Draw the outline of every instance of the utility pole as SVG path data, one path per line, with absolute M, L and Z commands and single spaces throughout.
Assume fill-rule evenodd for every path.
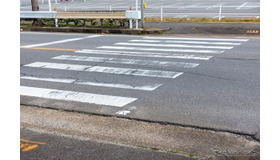
M 143 1 L 145 0 L 141 0 L 141 23 L 143 30 L 144 28 L 144 2 Z

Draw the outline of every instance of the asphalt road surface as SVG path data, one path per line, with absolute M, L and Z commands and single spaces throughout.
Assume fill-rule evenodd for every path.
M 226 131 L 254 136 L 259 140 L 260 112 L 260 61 L 259 38 L 218 37 L 214 38 L 200 37 L 170 37 L 136 36 L 85 34 L 39 33 L 21 32 L 21 56 L 20 61 L 21 91 L 21 104 L 98 114 L 103 115 L 110 115 L 150 121 Z
M 65 160 L 88 159 L 95 159 L 102 160 L 100 159 L 113 160 L 117 159 L 122 160 L 139 160 L 143 159 L 164 160 L 176 159 L 181 160 L 190 160 L 194 158 L 189 158 L 183 155 L 177 155 L 170 153 L 157 150 L 147 149 L 132 146 L 100 142 L 95 142 L 90 139 L 82 138 L 78 137 L 74 139 L 71 135 L 60 135 L 45 133 L 40 133 L 32 131 L 27 129 L 21 128 L 20 135 L 21 133 L 20 146 L 20 160 L 39 159 L 56 159 Z
M 218 18 L 219 15 L 220 5 L 221 7 L 222 18 L 237 18 L 260 17 L 260 0 L 241 0 L 237 1 L 229 0 L 217 0 L 213 1 L 205 0 L 196 0 L 190 1 L 176 0 L 171 2 L 164 0 L 145 0 L 147 7 L 145 10 L 145 17 L 161 17 L 161 7 L 162 9 L 163 17 L 186 17 L 184 18 L 193 17 Z M 74 11 L 97 10 L 129 10 L 131 5 L 135 11 L 136 1 L 126 0 L 117 0 L 113 1 L 107 0 L 85 0 L 87 1 L 79 0 L 69 0 L 68 2 L 64 0 L 62 2 L 59 0 L 51 0 L 52 4 L 52 10 L 55 6 L 58 11 Z M 31 11 L 31 4 L 30 0 L 20 0 L 21 4 L 20 11 Z M 38 0 L 39 5 L 41 11 L 49 11 L 48 1 L 46 0 Z M 140 0 L 138 0 L 138 1 L 140 5 Z

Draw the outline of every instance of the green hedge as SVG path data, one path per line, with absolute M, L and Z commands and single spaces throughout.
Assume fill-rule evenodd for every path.
M 69 26 L 82 27 L 80 26 L 89 27 L 93 27 L 112 28 L 128 28 L 129 26 L 129 20 L 127 19 L 58 19 L 58 26 L 62 27 L 65 26 Z M 55 26 L 55 20 L 53 19 L 42 19 L 43 22 L 45 26 Z M 35 19 L 20 19 L 21 23 L 24 24 L 23 21 L 31 22 Z

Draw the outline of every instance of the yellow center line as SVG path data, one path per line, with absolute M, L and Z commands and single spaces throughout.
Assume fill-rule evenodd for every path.
M 24 144 L 20 143 L 20 148 L 23 148 L 29 145 L 30 144 Z
M 21 152 L 25 152 L 33 149 L 38 147 L 38 145 L 30 145 L 25 148 L 21 150 L 23 151 Z
M 55 48 L 43 48 L 29 47 L 21 47 L 19 48 L 28 49 L 32 49 L 45 50 L 53 50 L 66 51 L 79 51 L 79 49 L 69 49 Z
M 22 139 L 19 140 L 21 141 L 30 143 L 41 144 L 45 144 L 47 143 L 40 142 L 30 141 Z

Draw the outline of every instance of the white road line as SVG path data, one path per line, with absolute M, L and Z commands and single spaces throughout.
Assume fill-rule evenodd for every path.
M 61 83 L 76 84 L 81 85 L 85 85 L 101 87 L 108 87 L 125 89 L 138 90 L 148 91 L 152 91 L 156 89 L 162 85 L 162 84 L 157 83 L 149 84 L 141 86 L 135 86 L 124 84 L 114 83 L 110 83 L 92 82 L 84 81 L 77 79 L 66 79 L 48 78 L 43 78 L 26 76 L 22 76 L 21 79 L 31 80 L 40 81 L 44 81 Z
M 37 97 L 42 98 L 59 100 L 72 101 L 87 103 L 102 105 L 105 105 L 117 107 L 122 107 L 138 99 L 137 98 L 123 97 L 122 97 L 107 95 L 95 94 L 79 92 L 69 91 L 54 89 L 37 88 L 33 87 L 21 86 L 20 89 L 20 95 L 26 96 Z
M 143 39 L 166 39 L 171 40 L 169 39 L 176 40 L 191 40 L 206 41 L 230 41 L 245 42 L 249 40 L 250 39 L 227 39 L 211 38 L 182 38 L 176 37 L 178 38 L 174 37 L 143 37 Z
M 99 46 L 101 47 L 97 47 L 95 48 L 106 49 L 111 49 L 115 50 L 113 49 L 122 50 L 129 50 L 136 51 L 134 50 L 145 51 L 155 51 L 172 52 L 183 52 L 200 53 L 206 53 L 219 54 L 224 52 L 225 51 L 209 50 L 199 50 L 183 49 L 167 49 L 155 48 L 151 48 L 135 47 L 127 47 L 111 46 Z
M 85 37 L 86 38 L 92 38 L 101 37 L 103 35 L 93 35 Z
M 24 47 L 37 47 L 42 46 L 55 44 L 64 43 L 68 42 L 81 40 L 85 38 L 72 38 L 74 39 L 69 39 L 57 41 L 45 43 L 31 45 L 23 46 Z
M 234 18 L 240 17 L 244 17 L 246 18 L 251 17 L 255 17 L 261 14 L 259 13 L 239 13 L 241 12 L 235 13 L 223 13 L 225 12 L 221 13 L 226 17 L 236 17 Z M 205 13 L 164 13 L 164 15 L 167 15 L 171 17 L 171 16 L 174 17 L 172 16 L 177 16 L 181 15 L 183 17 L 191 17 L 193 15 L 203 15 L 202 17 L 206 16 L 205 15 Z M 145 15 L 149 15 L 149 17 L 156 17 L 160 16 L 160 13 L 145 13 Z M 207 17 L 213 17 L 213 16 L 218 14 L 214 13 L 208 13 Z M 247 9 L 247 6 L 246 7 Z
M 212 8 L 217 8 L 217 7 L 225 5 L 227 3 L 218 3 L 218 4 L 207 7 L 206 10 L 208 10 Z
M 141 46 L 158 47 L 163 47 L 180 48 L 194 48 L 211 49 L 231 49 L 234 47 L 220 46 L 209 46 L 193 45 L 189 45 L 167 44 L 159 44 L 143 43 L 116 43 L 113 45 L 117 45 L 134 46 Z
M 168 40 L 170 41 L 166 40 L 168 41 L 154 40 L 131 40 L 128 42 L 144 42 L 148 43 L 149 42 L 154 43 L 152 42 L 159 43 L 178 43 L 193 44 L 204 44 L 209 45 L 207 44 L 212 45 L 232 45 L 237 46 L 235 45 L 239 45 L 242 43 L 238 43 L 222 42 L 215 42 L 199 41 L 172 41 Z
M 247 2 L 244 3 L 235 9 L 238 10 L 240 9 L 249 3 Z
M 104 73 L 117 74 L 122 75 L 141 76 L 151 77 L 166 78 L 175 78 L 183 74 L 183 72 L 162 71 L 158 70 L 144 70 L 140 69 L 122 68 L 109 67 L 97 66 L 80 65 L 66 64 L 55 63 L 41 62 L 35 62 L 30 64 L 24 65 L 26 67 L 33 67 L 38 68 L 55 69 L 65 70 L 82 71 L 91 72 Z
M 132 52 L 120 51 L 102 50 L 94 50 L 82 49 L 84 50 L 76 51 L 78 53 L 93 54 L 110 55 L 119 55 L 128 56 L 145 57 L 162 58 L 167 58 L 180 59 L 184 59 L 201 60 L 208 60 L 214 56 L 208 56 L 200 55 L 202 56 L 184 54 L 165 53 L 147 52 Z
M 167 43 L 181 43 L 196 44 L 205 44 L 209 45 L 207 44 L 212 45 L 239 45 L 242 43 L 234 43 L 220 42 L 214 42 L 200 41 L 164 41 Z
M 82 38 L 78 38 L 68 39 L 57 41 L 56 41 L 45 43 L 31 45 L 22 46 L 25 47 L 36 47 L 49 45 L 63 43 L 75 41 L 82 40 L 86 38 L 90 38 L 99 37 L 103 35 L 95 35 L 93 36 L 89 36 Z
M 86 69 L 93 67 L 89 65 L 81 65 L 65 64 L 56 63 L 40 62 L 36 62 L 29 64 L 23 66 L 28 67 L 40 68 L 53 69 L 68 70 L 75 71 L 86 71 Z
M 146 42 L 157 43 L 162 42 L 164 41 L 156 40 L 129 40 L 129 42 Z
M 153 66 L 168 67 L 189 68 L 193 68 L 199 65 L 200 64 L 195 63 L 177 62 L 159 61 L 144 60 L 132 59 L 111 58 L 103 57 L 94 57 L 80 56 L 64 55 L 60 55 L 62 56 L 53 57 L 52 59 L 66 60 L 77 61 L 81 61 L 98 62 L 105 63 L 124 64 L 142 65 L 143 66 L 148 65 Z
M 43 81 L 54 82 L 65 83 L 72 84 L 70 83 L 74 83 L 78 80 L 74 79 L 66 79 L 50 78 L 42 78 L 30 76 L 21 76 L 20 79 L 32 80 L 39 81 Z

